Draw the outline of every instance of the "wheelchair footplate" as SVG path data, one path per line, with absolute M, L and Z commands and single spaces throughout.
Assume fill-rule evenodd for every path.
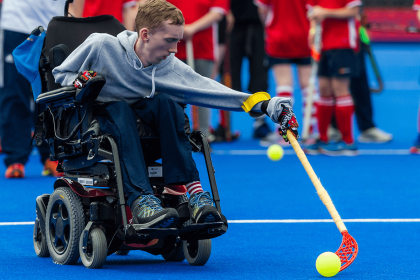
M 147 243 L 153 239 L 160 239 L 169 236 L 179 236 L 181 240 L 196 240 L 209 239 L 217 237 L 223 235 L 227 231 L 227 227 L 225 223 L 221 222 L 214 222 L 216 223 L 193 224 L 188 225 L 179 229 L 177 228 L 144 228 L 140 225 L 132 224 L 127 225 L 125 233 L 125 238 L 126 243 Z
M 181 240 L 196 240 L 211 239 L 223 235 L 227 230 L 227 225 L 222 222 L 213 222 L 215 223 L 192 224 L 185 226 L 180 229 L 178 234 Z

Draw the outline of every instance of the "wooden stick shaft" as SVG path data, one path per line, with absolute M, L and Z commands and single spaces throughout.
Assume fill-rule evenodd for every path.
M 294 150 L 302 164 L 308 175 L 313 184 L 314 185 L 321 200 L 324 204 L 329 212 L 340 232 L 347 230 L 329 195 L 325 189 L 316 175 L 307 158 L 293 134 L 289 129 L 287 133 L 288 138 Z

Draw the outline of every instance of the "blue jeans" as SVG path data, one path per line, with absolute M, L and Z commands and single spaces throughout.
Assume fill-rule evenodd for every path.
M 128 197 L 127 205 L 131 205 L 140 195 L 149 194 L 154 194 L 150 184 L 141 144 L 137 131 L 136 114 L 145 123 L 159 133 L 160 138 L 164 184 L 183 184 L 195 181 L 199 181 L 199 174 L 192 156 L 192 152 L 190 143 L 184 129 L 184 109 L 165 94 L 160 93 L 151 98 L 144 98 L 131 107 L 124 101 L 111 102 L 107 104 L 102 114 L 98 117 L 102 134 L 111 134 L 117 143 L 120 159 L 124 188 L 124 192 Z
M 0 90 L 0 134 L 3 151 L 6 155 L 4 162 L 6 166 L 16 163 L 26 164 L 29 156 L 32 150 L 32 146 L 30 146 L 31 136 L 31 132 L 34 126 L 37 116 L 36 112 L 31 112 L 31 104 L 33 97 L 30 83 L 23 76 L 19 74 L 13 61 L 12 53 L 15 48 L 27 39 L 28 34 L 21 33 L 4 30 L 3 53 L 3 59 L 2 63 L 4 76 L 4 86 Z M 41 155 L 41 160 L 43 164 L 49 156 L 49 147 L 44 141 L 42 146 L 38 148 Z

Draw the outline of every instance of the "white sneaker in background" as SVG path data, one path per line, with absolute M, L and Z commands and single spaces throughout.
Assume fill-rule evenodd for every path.
M 385 143 L 391 141 L 393 137 L 393 135 L 389 133 L 387 133 L 375 127 L 373 127 L 362 132 L 359 136 L 357 140 L 361 143 Z
M 331 126 L 330 127 L 329 125 L 327 135 L 328 133 L 328 138 L 329 142 L 340 142 L 342 139 L 342 135 L 340 131 L 338 129 Z

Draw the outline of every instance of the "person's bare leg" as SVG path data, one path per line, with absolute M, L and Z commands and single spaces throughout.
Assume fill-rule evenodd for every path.
M 311 72 L 312 68 L 311 65 L 298 65 L 297 70 L 298 71 L 299 83 L 302 95 L 302 114 L 305 119 L 305 111 L 307 100 L 308 93 L 309 89 L 309 80 L 311 76 Z M 309 138 L 313 138 L 314 133 L 317 127 L 317 103 L 319 99 L 319 95 L 318 88 L 313 88 L 312 99 L 312 104 L 310 120 L 309 134 Z
M 276 95 L 280 97 L 283 97 L 292 98 L 292 101 L 294 101 L 293 94 L 293 88 L 292 69 L 290 64 L 277 64 L 272 67 L 272 68 L 276 84 Z
M 352 130 L 352 118 L 354 110 L 354 106 L 352 98 L 350 94 L 349 88 L 350 84 L 350 78 L 336 78 L 331 78 L 331 83 L 333 92 L 336 100 L 335 105 L 335 115 L 337 124 L 339 129 L 342 134 L 343 140 L 346 144 L 353 144 L 354 140 Z

